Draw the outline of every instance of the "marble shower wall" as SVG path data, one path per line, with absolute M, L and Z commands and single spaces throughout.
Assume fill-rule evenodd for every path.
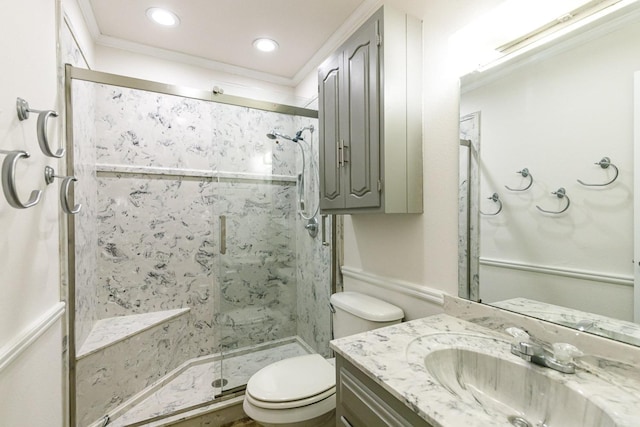
M 211 179 L 161 175 L 102 172 L 99 176 L 98 199 L 99 256 L 98 261 L 98 299 L 101 303 L 99 317 L 105 318 L 181 308 L 191 307 L 187 331 L 191 339 L 190 357 L 212 353 L 215 347 L 212 325 L 214 310 L 214 249 L 217 245 L 217 236 L 213 231 Z
M 318 121 L 281 114 L 94 83 L 97 102 L 96 119 L 98 178 L 98 319 L 186 307 L 191 307 L 189 331 L 192 357 L 215 352 L 219 343 L 228 348 L 236 348 L 299 334 L 323 355 L 329 339 L 329 314 L 313 315 L 317 307 L 327 312 L 329 280 L 321 275 L 330 271 L 327 261 L 329 248 L 320 246 L 320 238 L 311 241 L 295 210 L 296 191 L 295 172 L 301 168 L 298 148 L 290 141 L 272 141 L 265 136 L 272 128 L 289 135 L 304 125 Z M 226 217 L 226 254 L 220 254 L 220 216 Z M 317 132 L 314 137 L 314 171 L 317 171 Z
M 316 218 L 320 224 L 318 234 L 315 238 L 311 237 L 304 227 L 308 221 L 296 214 L 297 264 L 296 276 L 297 280 L 297 334 L 318 353 L 326 357 L 330 357 L 329 341 L 331 337 L 331 314 L 329 308 L 329 300 L 331 292 L 331 245 L 323 245 L 322 234 L 322 220 L 319 214 Z M 304 196 L 306 204 L 305 211 L 305 216 L 309 217 L 313 214 L 319 202 L 319 153 L 318 120 L 296 116 L 294 123 L 296 129 L 300 129 L 314 125 L 314 132 L 305 131 L 303 135 L 304 141 L 300 143 L 305 152 L 307 163 L 305 169 L 306 190 Z M 326 229 L 325 234 L 327 244 L 331 241 L 332 216 L 325 220 Z M 297 170 L 302 170 L 302 166 L 299 158 Z

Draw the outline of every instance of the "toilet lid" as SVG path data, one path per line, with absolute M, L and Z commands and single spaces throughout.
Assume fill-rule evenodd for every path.
M 246 392 L 254 399 L 265 402 L 280 403 L 296 401 L 324 394 L 335 387 L 335 368 L 321 356 L 317 354 L 312 354 L 282 360 L 267 366 L 253 375 L 247 384 Z

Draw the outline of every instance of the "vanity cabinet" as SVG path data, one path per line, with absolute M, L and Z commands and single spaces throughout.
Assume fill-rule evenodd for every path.
M 422 192 L 422 71 L 421 21 L 403 13 L 383 6 L 348 39 L 343 45 L 320 66 L 318 71 L 319 91 L 320 163 L 320 209 L 323 214 L 387 213 L 419 213 L 423 211 Z
M 336 425 L 343 427 L 368 427 L 399 426 L 406 427 L 431 427 L 428 423 L 357 368 L 339 355 L 336 359 L 336 391 L 337 395 L 336 410 Z

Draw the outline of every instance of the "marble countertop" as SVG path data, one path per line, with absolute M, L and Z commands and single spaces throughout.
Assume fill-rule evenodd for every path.
M 608 371 L 594 380 L 594 376 L 600 368 L 595 365 L 585 366 L 589 372 L 579 368 L 577 374 L 569 375 L 532 365 L 510 354 L 509 337 L 505 334 L 445 314 L 441 314 L 363 333 L 349 337 L 333 340 L 330 345 L 336 353 L 357 367 L 434 427 L 471 426 L 512 426 L 504 415 L 471 399 L 463 399 L 445 388 L 429 373 L 422 363 L 423 357 L 415 357 L 442 347 L 443 341 L 432 337 L 446 337 L 447 345 L 453 345 L 457 348 L 465 348 L 507 359 L 511 362 L 525 365 L 546 375 L 586 396 L 592 396 L 597 404 L 608 409 L 607 413 L 615 415 L 614 423 L 596 424 L 606 426 L 637 426 L 640 419 L 640 385 L 636 375 L 625 376 L 620 370 Z M 582 425 L 579 419 L 582 414 L 575 414 L 577 425 Z M 562 401 L 554 401 L 555 405 L 563 405 Z

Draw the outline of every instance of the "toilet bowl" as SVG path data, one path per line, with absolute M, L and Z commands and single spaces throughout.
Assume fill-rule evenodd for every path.
M 252 376 L 247 385 L 243 407 L 247 415 L 251 418 L 265 426 L 296 426 L 300 425 L 318 427 L 326 425 L 327 420 L 332 422 L 332 412 L 335 408 L 335 371 L 334 366 L 317 353 L 286 359 L 272 364 L 262 369 Z
M 243 408 L 247 416 L 266 427 L 324 427 L 335 426 L 335 384 L 336 375 L 333 360 L 327 360 L 316 353 L 282 360 L 269 365 L 255 373 L 247 383 Z M 342 292 L 331 296 L 333 317 L 334 337 L 337 338 L 398 323 L 403 319 L 404 313 L 400 308 L 372 297 L 354 292 Z

